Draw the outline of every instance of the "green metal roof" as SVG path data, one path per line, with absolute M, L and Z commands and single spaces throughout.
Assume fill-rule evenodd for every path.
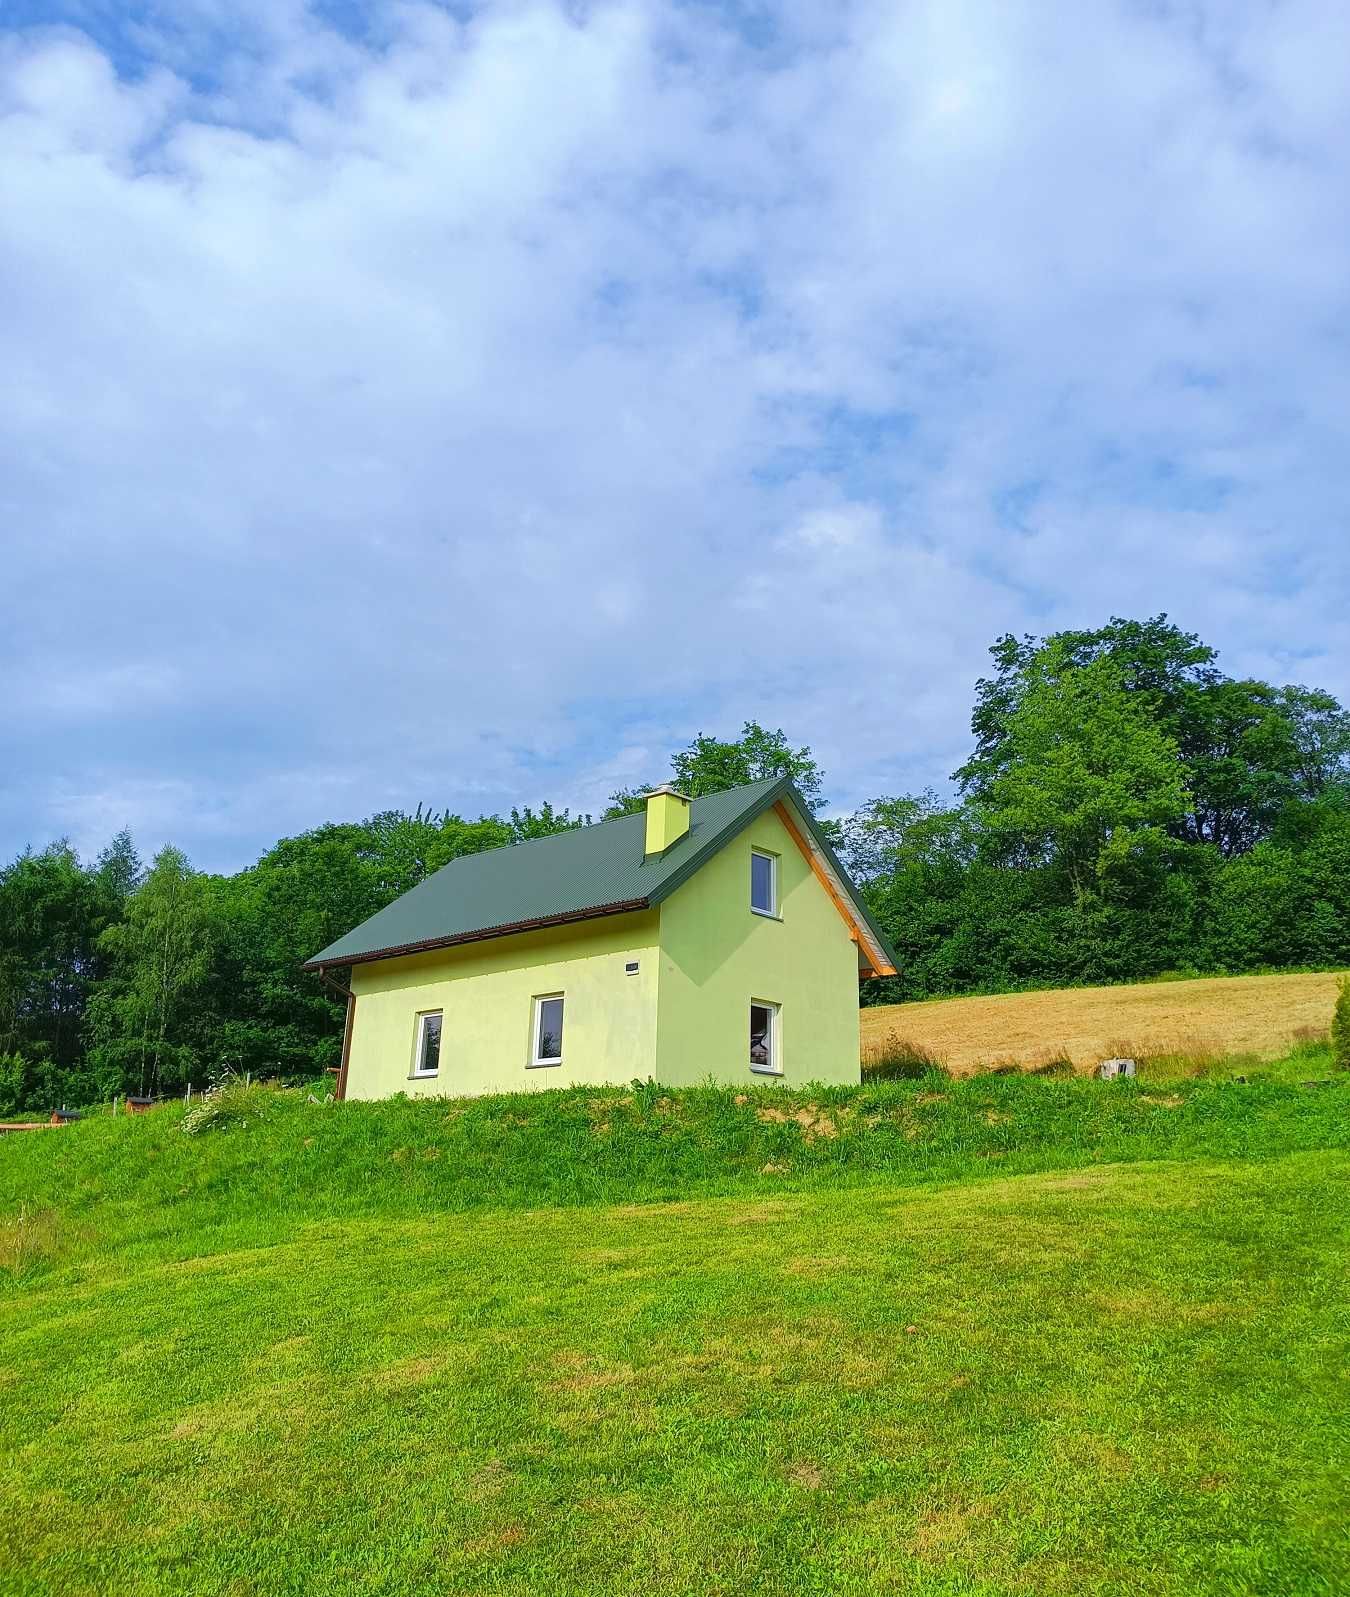
M 895 963 L 891 950 L 824 840 L 803 800 L 786 777 L 769 779 L 692 800 L 689 831 L 660 855 L 644 858 L 645 815 L 641 813 L 455 859 L 306 962 L 307 969 L 344 965 L 499 935 L 538 926 L 651 907 L 666 897 L 751 821 L 781 799 L 822 852 L 843 889 L 890 964 Z

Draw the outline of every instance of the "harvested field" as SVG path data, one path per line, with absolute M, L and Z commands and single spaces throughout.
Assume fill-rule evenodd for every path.
M 986 1065 L 1011 1062 L 1034 1065 L 1062 1056 L 1084 1070 L 1113 1053 L 1124 1052 L 1138 1057 L 1157 1054 L 1278 1056 L 1310 1031 L 1323 1032 L 1328 1028 L 1340 975 L 1328 972 L 1215 978 L 936 1000 L 863 1009 L 862 1042 L 864 1059 L 891 1035 L 934 1053 L 955 1073 L 970 1073 Z

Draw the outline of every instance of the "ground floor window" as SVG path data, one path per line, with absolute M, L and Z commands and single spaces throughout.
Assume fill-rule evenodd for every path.
M 779 1005 L 755 999 L 750 1006 L 750 1069 L 756 1073 L 781 1074 L 779 1031 Z
M 531 1059 L 531 1066 L 557 1065 L 562 1062 L 564 1011 L 564 996 L 560 994 L 538 996 L 534 1000 Z
M 412 1074 L 416 1077 L 434 1076 L 438 1073 L 443 1013 L 436 1011 L 419 1014 Z

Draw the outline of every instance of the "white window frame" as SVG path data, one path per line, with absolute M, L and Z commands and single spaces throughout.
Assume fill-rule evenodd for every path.
M 752 847 L 751 852 L 750 887 L 750 911 L 765 918 L 781 919 L 779 911 L 779 880 L 780 858 L 777 854 L 762 848 Z M 766 860 L 770 866 L 771 908 L 763 909 L 754 904 L 754 866 L 753 862 L 756 857 Z
M 440 1009 L 427 1011 L 417 1012 L 413 1059 L 410 1079 L 433 1079 L 439 1075 L 440 1051 L 444 1044 L 444 1012 Z M 431 1018 L 437 1018 L 441 1022 L 437 1056 L 437 1065 L 435 1069 L 428 1070 L 423 1068 L 422 1062 L 424 1057 L 426 1021 Z
M 565 1028 L 565 992 L 560 991 L 536 995 L 532 998 L 532 1014 L 530 1038 L 530 1056 L 526 1067 L 532 1069 L 559 1066 L 563 1063 L 563 1054 L 541 1058 L 539 1052 L 543 1005 L 547 1002 L 556 1001 L 563 1005 L 563 1019 Z
M 770 1011 L 770 1024 L 768 1032 L 769 1060 L 768 1064 L 757 1064 L 751 1061 L 749 1068 L 753 1074 L 779 1077 L 783 1076 L 781 1024 L 781 1004 L 762 998 L 750 998 L 749 1009 L 757 1007 Z

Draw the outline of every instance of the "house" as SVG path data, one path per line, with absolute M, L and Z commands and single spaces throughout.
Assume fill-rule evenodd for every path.
M 671 1085 L 768 1079 L 853 1083 L 859 1080 L 858 979 L 894 973 L 894 956 L 801 797 L 786 778 L 774 778 L 691 800 L 667 786 L 647 795 L 644 812 L 455 860 L 305 963 L 334 986 L 330 971 L 350 967 L 347 1020 L 336 1096 L 374 1100 L 394 1094 L 460 1096 L 580 1083 L 626 1084 L 638 1077 Z

